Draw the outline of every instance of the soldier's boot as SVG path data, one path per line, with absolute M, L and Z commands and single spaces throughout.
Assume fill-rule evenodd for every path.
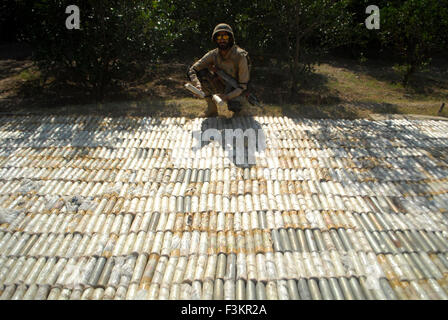
M 218 114 L 218 112 L 216 104 L 213 102 L 211 97 L 206 97 L 205 99 L 207 103 L 207 109 L 205 113 L 205 117 L 216 117 Z

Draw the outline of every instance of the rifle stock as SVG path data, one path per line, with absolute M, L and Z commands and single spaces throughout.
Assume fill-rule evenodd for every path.
M 222 70 L 217 69 L 214 73 L 226 83 L 230 85 L 233 89 L 239 88 L 238 82 L 232 77 Z M 257 97 L 252 93 L 248 90 L 246 90 L 243 94 L 245 95 L 247 100 L 251 105 L 260 106 L 260 103 Z

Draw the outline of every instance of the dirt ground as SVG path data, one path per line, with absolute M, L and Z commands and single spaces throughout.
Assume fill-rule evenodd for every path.
M 448 69 L 446 61 L 436 61 L 428 69 L 416 74 L 409 87 L 405 88 L 400 84 L 399 77 L 392 65 L 376 61 L 361 63 L 351 60 L 329 58 L 315 69 L 314 74 L 303 83 L 297 96 L 292 99 L 288 93 L 287 73 L 271 68 L 253 66 L 251 87 L 262 102 L 262 107 L 247 105 L 241 115 L 289 116 L 315 118 L 365 118 L 375 114 L 415 114 L 448 117 Z M 66 113 L 124 115 L 134 116 L 141 115 L 163 117 L 177 116 L 194 117 L 203 116 L 206 105 L 204 101 L 193 97 L 183 86 L 186 81 L 187 64 L 178 63 L 153 65 L 148 67 L 143 78 L 139 80 L 108 91 L 103 101 L 99 102 L 81 88 L 69 83 L 59 83 L 51 78 L 44 81 L 38 69 L 31 60 L 23 57 L 4 57 L 0 56 L 0 114 L 20 114 L 48 112 L 58 114 Z M 440 113 L 442 102 L 447 105 Z

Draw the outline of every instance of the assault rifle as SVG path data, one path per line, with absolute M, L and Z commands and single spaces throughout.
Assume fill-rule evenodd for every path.
M 224 83 L 235 89 L 240 87 L 237 81 L 232 77 L 222 70 L 218 69 L 217 68 L 214 72 Z M 252 105 L 259 106 L 261 106 L 259 101 L 257 97 L 252 93 L 248 90 L 247 90 L 241 94 L 246 97 L 247 101 Z

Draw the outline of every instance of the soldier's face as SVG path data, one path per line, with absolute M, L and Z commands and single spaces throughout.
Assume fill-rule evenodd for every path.
M 218 46 L 220 49 L 225 50 L 229 48 L 230 40 L 230 35 L 226 32 L 218 32 L 216 39 Z

